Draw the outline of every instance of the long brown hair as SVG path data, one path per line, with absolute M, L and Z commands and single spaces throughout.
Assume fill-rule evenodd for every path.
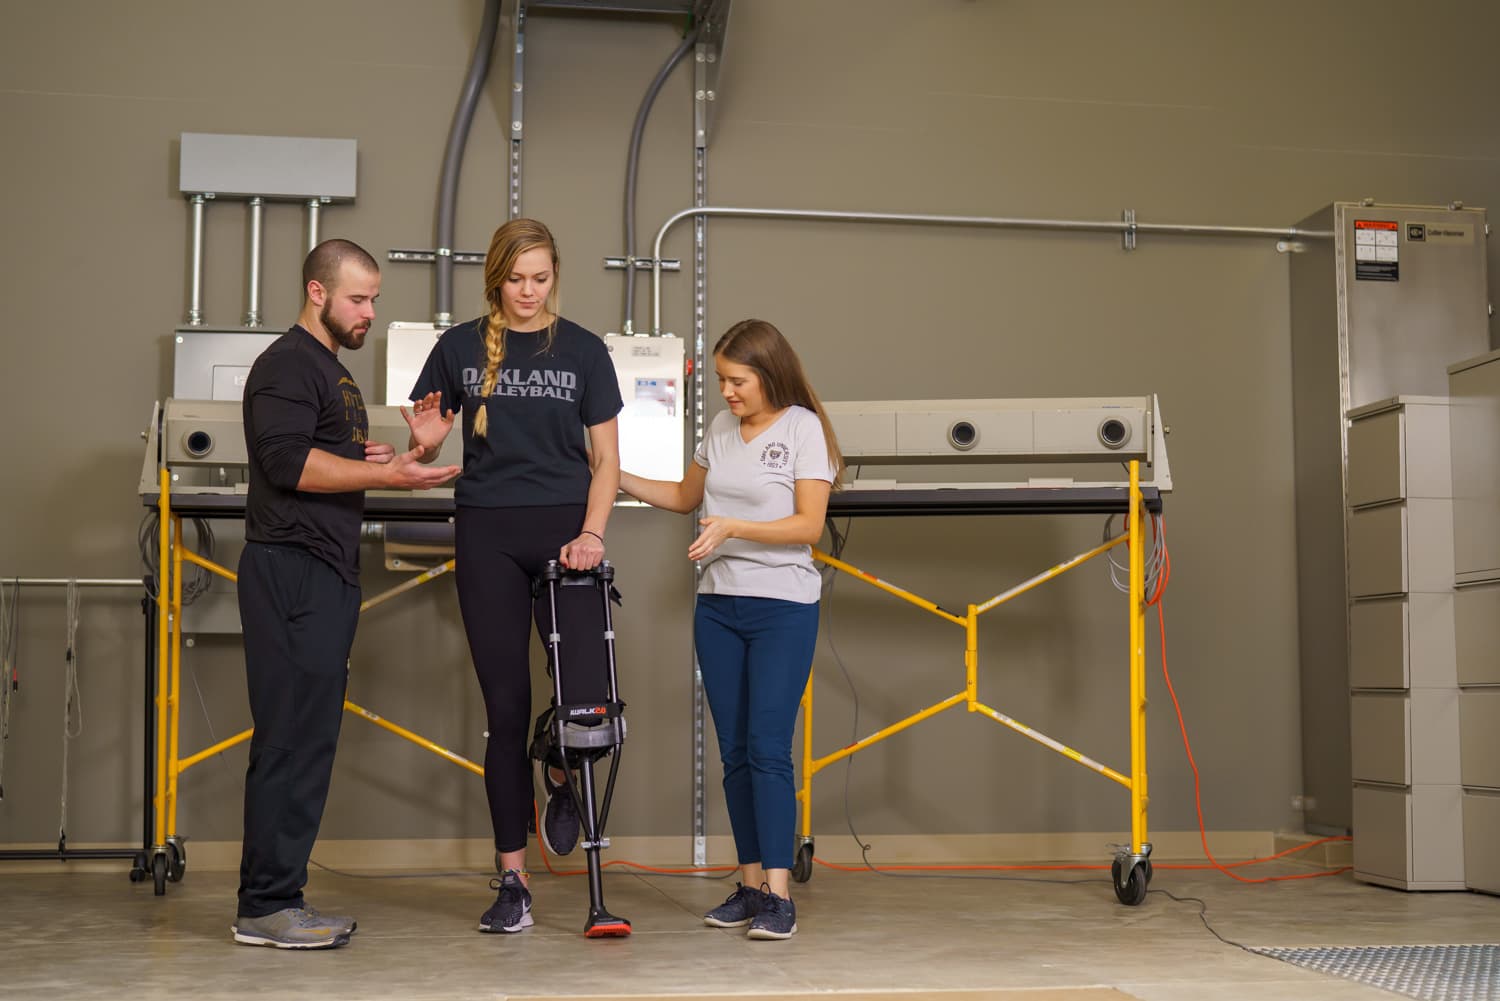
M 759 319 L 747 319 L 734 324 L 715 344 L 713 355 L 751 368 L 757 375 L 769 406 L 778 410 L 797 404 L 815 413 L 822 424 L 831 468 L 834 474 L 833 489 L 839 490 L 845 466 L 831 422 L 805 374 L 799 358 L 789 342 L 773 324 Z
M 487 253 L 484 267 L 485 295 L 489 308 L 485 334 L 486 364 L 480 392 L 480 405 L 475 413 L 473 431 L 476 436 L 486 436 L 488 423 L 485 403 L 496 387 L 501 363 L 505 355 L 505 337 L 507 321 L 502 310 L 502 287 L 511 274 L 519 257 L 525 252 L 542 246 L 550 252 L 554 278 L 545 302 L 545 308 L 552 317 L 542 351 L 549 350 L 555 337 L 558 312 L 557 279 L 560 261 L 554 237 L 544 224 L 534 219 L 518 218 L 507 221 L 496 230 Z

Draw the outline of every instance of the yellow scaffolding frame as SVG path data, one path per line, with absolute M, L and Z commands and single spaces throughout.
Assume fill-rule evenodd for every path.
M 1146 699 L 1144 662 L 1145 610 L 1143 534 L 1141 528 L 1145 515 L 1137 460 L 1130 462 L 1127 532 L 1057 565 L 978 605 L 968 604 L 965 616 L 956 616 L 933 603 L 814 548 L 814 558 L 965 629 L 965 689 L 835 752 L 815 759 L 812 749 L 812 677 L 802 696 L 803 730 L 802 781 L 796 795 L 800 810 L 797 876 L 805 881 L 811 866 L 811 778 L 824 768 L 947 709 L 963 704 L 1129 789 L 1131 804 L 1131 851 L 1117 855 L 1113 869 L 1117 897 L 1126 904 L 1140 904 L 1151 875 L 1147 822 L 1149 800 L 1145 751 Z M 1130 631 L 1130 775 L 1124 775 L 978 700 L 978 618 L 982 614 L 1124 543 L 1128 543 Z M 182 566 L 185 561 L 233 582 L 237 574 L 184 548 L 181 518 L 171 510 L 169 470 L 160 469 L 158 565 L 162 569 L 157 595 L 156 774 L 151 868 L 158 895 L 165 892 L 165 882 L 181 880 L 187 860 L 182 840 L 176 833 L 179 776 L 188 769 L 252 737 L 250 728 L 190 755 L 179 754 L 181 652 Z M 483 767 L 345 698 L 344 709 L 482 777 Z M 456 561 L 450 560 L 364 601 L 359 608 L 362 612 L 451 572 Z
M 158 525 L 158 560 L 160 585 L 157 590 L 157 651 L 155 788 L 151 868 L 158 894 L 165 893 L 165 881 L 179 881 L 185 871 L 186 857 L 182 839 L 176 833 L 179 776 L 187 770 L 217 754 L 250 739 L 254 729 L 247 729 L 197 752 L 185 756 L 180 754 L 179 725 L 180 713 L 182 581 L 183 563 L 190 563 L 233 583 L 238 574 L 185 548 L 181 516 L 172 511 L 169 470 L 159 470 Z M 343 709 L 482 777 L 482 766 L 345 698 Z M 456 561 L 449 560 L 362 602 L 360 613 L 453 571 Z
M 813 558 L 965 629 L 965 689 L 855 742 L 821 757 L 814 757 L 812 732 L 813 681 L 810 677 L 801 702 L 803 733 L 801 783 L 796 796 L 800 809 L 798 856 L 794 876 L 804 881 L 811 873 L 811 785 L 813 776 L 830 765 L 948 709 L 962 705 L 993 720 L 1124 786 L 1130 792 L 1131 828 L 1130 852 L 1118 854 L 1113 870 L 1117 895 L 1126 904 L 1139 904 L 1151 875 L 1147 821 L 1149 800 L 1146 762 L 1145 603 L 1143 538 L 1144 504 L 1140 486 L 1138 461 L 1129 462 L 1129 513 L 1126 532 L 1071 558 L 977 605 L 969 604 L 963 617 L 950 613 L 934 603 L 814 548 Z M 1125 775 L 991 707 L 978 699 L 978 616 L 1124 543 L 1129 548 L 1129 646 L 1130 775 Z

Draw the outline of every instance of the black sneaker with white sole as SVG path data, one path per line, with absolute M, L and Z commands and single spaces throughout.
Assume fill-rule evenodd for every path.
M 747 937 L 754 939 L 779 940 L 790 938 L 797 930 L 795 906 L 791 899 L 778 896 L 770 892 L 764 892 L 760 909 L 751 922 Z
M 544 761 L 541 766 L 544 803 L 539 834 L 549 854 L 560 857 L 570 854 L 576 847 L 579 839 L 581 822 L 573 795 L 564 784 L 552 782 L 550 768 Z
M 735 891 L 721 904 L 705 914 L 703 920 L 706 925 L 723 928 L 741 927 L 750 923 L 760 910 L 764 895 L 761 891 L 737 883 Z
M 490 881 L 490 889 L 498 891 L 496 901 L 481 917 L 478 928 L 482 933 L 515 933 L 534 924 L 531 912 L 531 895 L 522 880 L 520 870 L 511 869 L 502 873 L 500 879 Z

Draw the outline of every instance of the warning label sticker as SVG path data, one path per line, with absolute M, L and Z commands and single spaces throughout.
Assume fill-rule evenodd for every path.
M 1355 280 L 1388 281 L 1399 281 L 1399 247 L 1400 223 L 1393 221 L 1369 220 L 1355 220 Z

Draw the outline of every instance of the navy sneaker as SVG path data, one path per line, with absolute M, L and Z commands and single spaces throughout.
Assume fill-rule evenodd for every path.
M 763 899 L 759 910 L 751 922 L 747 937 L 755 939 L 779 940 L 790 938 L 797 930 L 795 906 L 791 899 L 778 896 L 768 891 L 763 893 Z
M 581 822 L 573 796 L 564 784 L 554 783 L 550 776 L 551 768 L 543 761 L 541 768 L 544 799 L 540 835 L 549 854 L 561 857 L 569 854 L 576 848 L 579 838 Z
M 520 870 L 511 869 L 503 872 L 500 879 L 490 881 L 490 889 L 498 891 L 496 902 L 481 916 L 478 927 L 481 932 L 492 933 L 515 933 L 534 924 L 531 912 L 531 895 L 522 880 Z
M 723 928 L 733 928 L 748 925 L 761 909 L 764 896 L 761 891 L 736 883 L 736 890 L 720 905 L 705 914 L 703 920 L 706 925 Z

